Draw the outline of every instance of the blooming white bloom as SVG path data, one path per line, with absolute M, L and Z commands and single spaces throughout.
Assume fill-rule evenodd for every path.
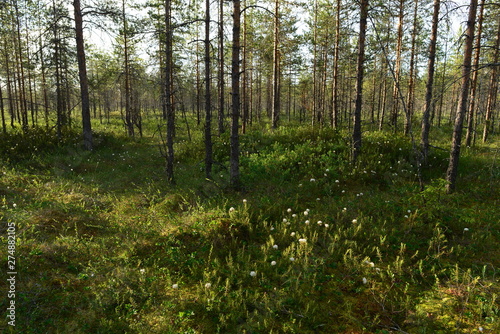
M 12 204 L 13 208 L 16 208 L 18 206 L 16 205 L 18 204 L 14 203 Z
M 303 238 L 298 240 L 300 244 L 306 244 L 307 243 L 307 239 Z
M 289 260 L 293 262 L 294 260 L 295 262 L 295 258 L 294 257 L 290 257 Z
M 407 210 L 408 213 L 411 213 L 411 210 Z
M 287 221 L 286 217 L 285 219 L 284 217 L 283 222 L 286 223 Z
M 352 222 L 354 224 L 358 223 L 357 222 L 357 219 L 353 219 Z
M 273 266 L 275 266 L 277 264 L 276 261 L 272 261 L 271 264 Z
M 326 168 L 326 172 L 329 172 L 331 170 L 327 169 Z
M 178 284 L 173 284 L 172 287 L 174 289 L 178 289 L 179 288 Z
M 292 218 L 296 218 L 297 216 L 297 214 L 292 214 Z
M 304 214 L 306 216 L 310 213 L 308 211 L 304 211 L 303 215 Z
M 275 228 L 274 227 L 270 227 L 270 229 L 272 232 Z
M 363 284 L 367 284 L 367 280 L 364 276 L 362 279 Z
M 327 228 L 329 227 L 329 224 L 324 224 L 324 227 Z
M 403 216 L 406 218 L 409 218 L 408 215 Z
M 255 271 L 251 271 L 250 274 L 250 276 L 255 277 L 257 275 Z
M 316 181 L 313 177 L 312 179 L 311 177 L 310 182 L 315 182 Z
M 247 200 L 245 199 L 243 199 L 243 203 L 246 204 L 247 202 Z
M 140 273 L 143 274 L 145 274 L 145 269 L 140 269 Z
M 318 201 L 320 201 L 320 198 L 315 199 Z
M 464 232 L 470 231 L 469 230 L 469 228 L 464 228 Z
M 479 326 L 478 330 L 480 331 L 478 332 L 483 332 L 483 327 L 481 326 Z
M 306 219 L 305 224 L 309 224 L 310 222 L 311 221 L 307 220 Z
M 206 289 L 210 289 L 211 287 L 211 283 L 206 283 L 205 286 Z
M 375 265 L 373 262 L 368 262 L 368 265 L 373 268 Z
M 345 190 L 342 190 L 342 193 L 345 193 Z
M 291 232 L 290 236 L 294 237 L 296 234 L 295 232 Z
M 339 180 L 335 180 L 335 183 L 339 183 Z
M 342 211 L 345 212 L 347 211 L 347 208 L 345 206 Z
M 235 208 L 233 207 L 232 206 L 229 210 L 230 213 L 235 211 Z
M 274 244 L 276 245 L 273 245 L 273 249 L 278 249 L 278 245 Z
M 322 221 L 318 221 L 317 223 L 318 225 L 322 225 Z

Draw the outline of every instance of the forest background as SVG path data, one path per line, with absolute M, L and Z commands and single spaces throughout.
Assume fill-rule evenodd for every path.
M 0 177 L 2 260 L 5 269 L 15 260 L 17 293 L 0 303 L 2 310 L 15 300 L 16 327 L 1 322 L 0 329 L 30 333 L 66 332 L 77 333 L 261 333 L 362 333 L 426 333 L 499 332 L 498 270 L 499 249 L 498 76 L 500 29 L 500 2 L 472 0 L 466 4 L 440 1 L 251 1 L 207 1 L 1 0 L 0 5 Z M 15 225 L 15 247 L 8 248 L 8 227 Z M 2 287 L 2 297 L 12 294 Z

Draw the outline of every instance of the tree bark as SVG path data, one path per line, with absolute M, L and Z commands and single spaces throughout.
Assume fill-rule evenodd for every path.
M 488 94 L 486 110 L 485 120 L 482 139 L 483 143 L 485 143 L 491 130 L 492 126 L 492 120 L 493 110 L 495 109 L 498 87 L 497 80 L 498 70 L 498 66 L 493 66 L 491 73 Z M 500 16 L 498 19 L 497 37 L 496 38 L 493 60 L 493 64 L 497 64 L 499 60 L 500 46 Z
M 207 179 L 211 179 L 212 168 L 213 160 L 212 143 L 211 124 L 212 114 L 211 103 L 211 87 L 210 44 L 210 0 L 206 0 L 205 25 L 205 173 Z
M 429 48 L 428 74 L 426 86 L 425 105 L 422 119 L 421 140 L 421 147 L 423 158 L 423 162 L 426 163 L 427 161 L 429 146 L 430 118 L 434 104 L 432 100 L 433 98 L 433 87 L 435 68 L 436 48 L 438 29 L 440 5 L 440 0 L 434 0 L 434 5 L 432 23 L 432 27 Z
M 446 180 L 448 183 L 446 187 L 447 193 L 452 193 L 455 189 L 460 155 L 463 124 L 464 117 L 467 110 L 467 105 L 469 92 L 471 69 L 471 62 L 473 47 L 478 0 L 471 0 L 470 4 L 468 20 L 467 21 L 467 29 L 465 33 L 465 44 L 463 65 L 462 72 L 462 80 L 458 106 L 457 109 L 450 153 L 449 165 L 446 174 Z
M 394 73 L 393 99 L 393 106 L 392 113 L 391 122 L 394 128 L 394 132 L 397 133 L 397 127 L 400 99 L 399 101 L 400 93 L 400 80 L 401 64 L 401 60 L 403 37 L 403 30 L 404 8 L 404 0 L 400 0 L 399 6 L 398 25 L 397 45 L 396 50 L 396 57 Z
M 74 8 L 77 55 L 81 96 L 81 108 L 82 120 L 83 134 L 84 148 L 87 150 L 92 150 L 93 144 L 90 109 L 89 97 L 88 82 L 85 52 L 83 34 L 83 17 L 81 9 L 80 0 L 74 0 L 73 4 Z
M 335 35 L 334 56 L 333 72 L 332 95 L 332 107 L 331 126 L 336 130 L 338 126 L 339 106 L 339 96 L 338 92 L 339 88 L 339 71 L 340 49 L 340 18 L 341 4 L 341 0 L 337 0 L 336 15 L 336 31 Z
M 218 122 L 218 131 L 219 135 L 224 134 L 224 121 L 225 105 L 224 101 L 225 97 L 225 89 L 224 66 L 224 31 L 223 27 L 224 15 L 224 0 L 219 0 L 219 20 L 218 24 L 219 44 L 219 88 L 218 86 L 219 94 L 219 99 Z
M 275 129 L 278 127 L 279 118 L 280 114 L 280 95 L 281 91 L 280 86 L 280 63 L 279 40 L 279 0 L 275 0 L 274 23 L 274 29 L 273 52 L 273 94 L 272 117 L 272 128 Z
M 173 65 L 172 58 L 172 45 L 173 35 L 171 21 L 171 0 L 165 0 L 165 27 L 166 31 L 165 48 L 165 90 L 167 121 L 167 125 L 166 144 L 167 148 L 166 161 L 166 173 L 167 179 L 171 184 L 175 184 L 174 171 L 174 149 L 173 144 L 175 128 L 174 108 L 172 94 Z
M 232 85 L 232 107 L 231 122 L 230 151 L 230 183 L 234 190 L 239 190 L 241 186 L 239 164 L 240 147 L 239 146 L 239 133 L 240 99 L 240 48 L 241 8 L 241 0 L 233 0 L 233 22 L 232 61 L 231 81 Z
M 365 54 L 365 46 L 367 23 L 369 0 L 361 0 L 360 5 L 360 20 L 358 46 L 357 68 L 356 91 L 355 107 L 353 121 L 352 148 L 352 160 L 354 164 L 356 162 L 361 151 L 361 143 L 362 139 L 361 126 L 361 115 L 363 91 L 364 68 Z
M 473 66 L 474 71 L 472 73 L 470 95 L 469 99 L 467 128 L 465 144 L 467 147 L 471 146 L 472 140 L 474 133 L 474 111 L 476 104 L 476 96 L 478 79 L 479 65 L 480 56 L 481 50 L 481 40 L 482 34 L 483 16 L 485 4 L 485 0 L 481 0 L 481 2 L 479 5 L 478 25 L 477 30 L 475 46 L 474 48 L 475 52 Z

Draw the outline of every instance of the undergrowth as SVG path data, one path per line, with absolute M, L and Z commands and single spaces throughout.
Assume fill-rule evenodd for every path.
M 176 187 L 164 181 L 164 161 L 160 153 L 158 136 L 132 139 L 117 135 L 111 127 L 97 132 L 95 152 L 82 151 L 77 134 L 69 133 L 59 139 L 38 129 L 27 135 L 15 134 L 1 142 L 0 192 L 2 245 L 6 245 L 6 223 L 15 223 L 17 231 L 16 256 L 19 275 L 16 298 L 16 332 L 28 333 L 492 333 L 500 332 L 500 312 L 498 276 L 500 234 L 498 204 L 499 169 L 493 147 L 470 148 L 464 151 L 456 194 L 444 193 L 447 152 L 432 149 L 428 166 L 419 170 L 411 143 L 406 138 L 382 132 L 365 134 L 361 159 L 355 166 L 349 160 L 349 136 L 346 132 L 300 126 L 279 128 L 273 132 L 251 130 L 241 137 L 243 192 L 230 191 L 228 167 L 229 136 L 214 137 L 214 179 L 204 180 L 201 136 L 189 139 L 180 132 L 177 143 Z M 7 267 L 6 247 L 1 248 L 3 268 Z M 0 299 L 0 308 L 7 309 L 7 299 Z M 419 189 L 419 172 L 426 190 Z M 8 331 L 5 321 L 0 323 L 0 330 Z

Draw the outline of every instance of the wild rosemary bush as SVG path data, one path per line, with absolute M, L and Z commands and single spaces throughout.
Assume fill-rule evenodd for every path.
M 44 152 L 39 161 L 41 170 L 13 168 L 14 162 L 0 166 L 0 189 L 2 232 L 6 222 L 16 222 L 19 289 L 16 300 L 18 318 L 16 329 L 28 333 L 366 333 L 491 333 L 500 332 L 500 312 L 498 276 L 500 231 L 498 205 L 499 170 L 491 150 L 480 148 L 464 152 L 465 167 L 460 177 L 471 183 L 454 194 L 444 194 L 444 152 L 432 150 L 429 165 L 419 170 L 413 148 L 406 138 L 384 133 L 366 134 L 361 159 L 355 166 L 350 163 L 348 135 L 339 131 L 284 128 L 273 132 L 250 131 L 241 138 L 244 189 L 240 194 L 230 191 L 227 168 L 228 136 L 214 137 L 215 169 L 213 180 L 205 180 L 200 154 L 203 148 L 200 136 L 178 143 L 177 186 L 168 185 L 163 179 L 163 164 L 157 137 L 132 140 L 104 132 L 97 135 L 100 141 L 94 153 L 86 153 L 69 143 L 55 151 Z M 419 171 L 426 189 L 419 191 Z M 28 155 L 19 157 L 18 166 L 25 164 Z M 3 298 L 0 307 L 7 308 Z

